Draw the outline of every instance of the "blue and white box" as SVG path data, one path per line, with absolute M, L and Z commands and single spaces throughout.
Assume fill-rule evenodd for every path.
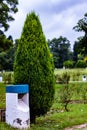
M 22 128 L 26 128 L 30 127 L 30 116 L 29 101 L 29 86 L 26 84 L 22 85 L 14 85 L 6 86 L 6 123 L 11 125 L 13 127 L 21 129 Z

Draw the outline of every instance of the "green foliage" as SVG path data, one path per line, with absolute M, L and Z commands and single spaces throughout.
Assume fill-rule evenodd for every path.
M 82 60 L 78 60 L 75 66 L 75 67 L 80 68 L 85 68 L 86 66 L 86 62 Z
M 70 44 L 69 40 L 65 37 L 60 36 L 59 38 L 55 38 L 51 40 L 48 40 L 48 44 L 51 51 L 53 55 L 54 60 L 54 64 L 56 68 L 62 68 L 63 66 L 63 62 L 69 59 L 71 59 L 72 55 L 70 51 Z
M 0 108 L 5 108 L 6 104 L 6 103 L 5 99 L 6 101 L 5 96 L 6 96 L 5 93 L 6 95 L 5 88 L 5 84 L 1 83 L 0 84 Z
M 63 85 L 60 90 L 59 93 L 60 97 L 60 101 L 64 107 L 67 112 L 68 110 L 68 108 L 67 107 L 70 101 L 71 97 L 71 90 L 69 84 L 70 77 L 69 73 L 65 72 L 66 73 L 63 73 L 61 77 L 57 75 L 59 82 L 63 84 Z
M 76 50 L 77 52 L 77 54 L 79 54 L 83 56 L 86 56 L 87 54 L 87 43 L 86 45 L 87 41 L 87 34 L 85 34 L 85 35 L 78 38 L 75 44 L 77 44 Z
M 2 74 L 4 83 L 7 84 L 12 84 L 14 80 L 13 76 L 14 78 L 14 74 L 11 72 L 5 72 L 3 73 Z
M 13 43 L 12 38 L 10 35 L 7 39 L 6 37 L 3 33 L 1 34 L 0 35 L 0 70 L 12 70 L 8 68 L 12 68 L 11 65 L 12 67 L 11 63 L 11 59 L 12 61 L 13 59 L 14 58 L 10 59 L 11 55 L 10 56 L 8 51 L 13 47 Z M 12 53 L 13 55 L 13 52 Z
M 18 130 L 14 128 L 13 128 L 9 125 L 3 122 L 0 122 L 1 126 L 0 124 L 0 130 Z
M 72 81 L 79 81 L 80 80 L 80 76 L 81 74 L 78 70 L 77 72 L 73 72 L 72 75 Z
M 83 18 L 79 20 L 77 24 L 73 29 L 76 29 L 74 30 L 79 32 L 80 31 L 84 32 L 84 36 L 83 36 L 79 38 L 78 39 L 77 44 L 78 42 L 78 52 L 85 56 L 86 54 L 87 56 L 87 13 L 86 13 Z
M 28 15 L 27 16 L 26 21 L 25 21 L 22 33 L 18 46 L 17 50 L 16 55 L 14 66 L 14 83 L 17 84 L 29 84 L 30 88 L 30 110 L 31 122 L 33 122 L 35 121 L 35 117 L 44 114 L 49 110 L 52 105 L 54 94 L 54 70 L 52 57 L 50 56 L 50 52 L 44 35 L 42 29 L 41 22 L 40 24 L 39 17 L 33 12 Z
M 0 70 L 4 70 L 5 60 L 5 54 L 7 53 L 3 52 L 1 53 L 0 54 Z
M 66 69 L 67 68 L 72 68 L 73 66 L 73 61 L 68 60 L 63 63 Z
M 60 76 L 65 72 L 69 73 L 70 77 L 70 81 L 72 82 L 73 81 L 82 81 L 82 77 L 83 75 L 87 75 L 87 69 L 85 68 L 76 68 L 74 69 L 55 69 L 54 74 L 56 75 L 54 76 L 59 75 Z
M 86 33 L 87 33 L 87 12 L 85 15 L 84 13 L 84 18 L 79 20 L 76 26 L 72 28 L 76 30 L 74 31 L 79 31 L 77 32 L 82 31 Z
M 9 47 L 11 48 L 7 50 L 0 53 L 0 68 L 1 72 L 3 70 L 9 71 L 13 71 L 13 66 L 15 54 L 17 48 L 17 44 L 19 43 L 15 42 L 16 43 L 12 45 L 14 46 Z M 17 39 L 17 41 L 18 41 L 18 40 Z
M 72 91 L 69 84 L 66 84 L 61 87 L 59 95 L 60 95 L 60 101 L 64 107 L 65 111 L 69 111 L 68 106 L 68 105 L 70 102 L 71 96 L 72 98 L 71 94 L 72 96 Z
M 77 73 L 73 72 L 72 75 L 72 81 L 79 81 L 79 78 L 77 77 Z
M 0 53 L 0 68 L 1 72 L 3 70 L 13 70 L 13 64 L 14 56 L 13 58 L 14 53 L 13 52 L 11 56 L 10 53 L 10 51 L 6 52 L 4 52 Z M 12 49 L 11 48 L 11 50 L 12 50 Z
M 86 103 L 87 105 L 87 87 L 83 86 L 81 86 L 80 91 L 82 99 L 85 105 Z
M 5 37 L 7 36 L 3 35 L 0 35 L 0 53 L 4 51 L 6 51 L 12 47 L 13 45 L 12 41 Z
M 79 47 L 78 46 L 79 44 L 76 40 L 73 46 L 73 59 L 74 63 L 76 63 L 78 59 L 78 52 L 79 48 L 78 50 Z
M 67 72 L 63 72 L 65 73 L 61 74 L 61 76 L 58 74 L 55 75 L 56 81 L 56 83 L 67 84 L 69 83 L 70 78 L 70 74 Z
M 10 54 L 9 51 L 13 46 L 13 41 L 12 36 L 9 36 L 7 39 L 6 37 L 2 31 L 0 29 L 0 70 L 12 70 L 13 67 L 12 62 L 14 59 L 12 58 L 14 57 L 10 58 L 13 54 L 13 53 L 12 51 L 12 55 L 8 55 Z M 10 68 L 12 69 L 9 69 Z
M 11 14 L 11 13 L 15 13 L 19 10 L 17 8 L 18 0 L 1 0 L 0 3 L 0 26 L 2 29 L 3 27 L 5 31 L 7 31 L 9 27 L 8 22 L 14 20 L 14 19 Z

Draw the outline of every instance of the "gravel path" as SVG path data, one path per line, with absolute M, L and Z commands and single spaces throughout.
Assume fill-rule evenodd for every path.
M 80 125 L 74 126 L 70 128 L 66 128 L 63 130 L 87 130 L 87 124 L 84 124 Z

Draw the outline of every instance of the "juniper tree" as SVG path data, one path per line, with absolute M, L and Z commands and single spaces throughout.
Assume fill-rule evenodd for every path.
M 52 106 L 54 94 L 54 67 L 53 63 L 52 56 L 50 53 L 46 39 L 43 32 L 41 23 L 40 22 L 39 17 L 34 13 L 36 12 L 31 12 L 31 13 L 27 15 L 24 25 L 20 40 L 19 41 L 15 59 L 14 68 L 14 83 L 17 84 L 29 84 L 30 90 L 29 92 L 30 96 L 30 119 L 31 123 L 34 123 L 35 121 L 36 116 L 39 116 L 45 114 L 50 108 Z

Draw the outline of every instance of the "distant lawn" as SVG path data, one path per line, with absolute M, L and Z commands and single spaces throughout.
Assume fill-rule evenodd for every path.
M 68 72 L 70 76 L 70 81 L 82 81 L 82 76 L 85 75 L 87 76 L 87 68 L 80 68 L 78 69 L 55 69 L 54 74 L 57 75 L 57 74 L 61 76 L 64 72 Z
M 36 124 L 32 124 L 30 129 L 28 130 L 64 130 L 64 128 L 74 126 L 72 125 L 77 125 L 82 124 L 87 122 L 87 104 L 81 103 L 73 103 L 68 105 L 69 111 L 70 112 L 65 112 L 63 107 L 59 101 L 60 100 L 59 97 L 59 91 L 62 86 L 62 84 L 56 84 L 55 87 L 55 99 L 53 104 L 50 110 L 46 115 L 39 117 L 36 118 Z M 70 84 L 73 88 L 74 94 L 73 92 L 72 99 L 73 100 L 82 100 L 82 89 L 86 89 L 87 87 L 87 82 L 85 83 L 70 83 Z M 4 108 L 5 106 L 5 88 L 7 86 L 1 83 L 0 84 L 0 108 Z M 16 129 L 15 129 L 6 124 L 7 123 L 0 122 L 0 130 L 18 130 Z

